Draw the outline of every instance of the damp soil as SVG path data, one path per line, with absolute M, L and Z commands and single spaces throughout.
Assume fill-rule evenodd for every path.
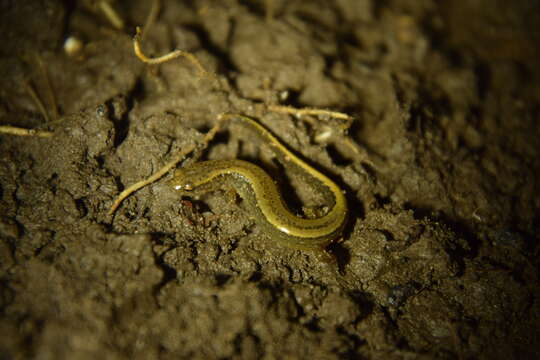
M 368 0 L 308 1 L 164 1 L 142 41 L 144 52 L 155 57 L 177 48 L 193 53 L 216 79 L 205 78 L 183 57 L 155 67 L 143 64 L 133 54 L 132 39 L 136 26 L 146 23 L 152 1 L 121 1 L 112 4 L 126 24 L 122 31 L 114 28 L 94 1 L 0 1 L 2 43 L 0 62 L 0 124 L 53 131 L 52 138 L 0 135 L 0 351 L 2 359 L 177 359 L 181 358 L 260 359 L 406 359 L 522 359 L 539 357 L 539 216 L 540 86 L 538 69 L 540 8 L 530 1 L 372 1 Z M 106 214 L 116 197 L 124 188 L 151 175 L 182 149 L 200 141 L 222 112 L 249 115 L 264 124 L 287 146 L 336 181 L 346 191 L 351 216 L 342 240 L 330 247 L 336 262 L 324 262 L 318 254 L 286 248 L 273 241 L 255 224 L 246 205 L 220 190 L 194 198 L 178 196 L 167 184 L 170 174 L 126 198 L 113 216 Z M 322 206 L 320 194 L 305 181 L 276 167 L 269 151 L 241 128 L 225 127 L 202 153 L 202 159 L 243 158 L 263 166 L 284 185 L 285 198 L 298 213 L 305 206 Z M 346 135 L 339 131 L 340 121 L 326 117 L 299 118 L 268 110 L 272 104 L 329 109 L 350 114 L 355 120 Z M 85 47 L 77 54 L 67 55 L 62 47 L 67 36 L 79 37 Z M 43 112 L 31 95 L 32 89 L 45 105 Z

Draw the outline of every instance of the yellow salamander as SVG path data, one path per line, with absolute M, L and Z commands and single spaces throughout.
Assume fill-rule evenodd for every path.
M 176 170 L 174 177 L 170 183 L 175 189 L 185 194 L 192 191 L 207 192 L 217 188 L 233 188 L 247 204 L 250 211 L 256 223 L 262 226 L 268 236 L 289 247 L 305 250 L 318 250 L 323 249 L 330 243 L 341 235 L 347 219 L 348 209 L 343 190 L 327 177 L 307 164 L 292 153 L 265 128 L 257 122 L 249 118 L 241 116 L 235 116 L 230 119 L 240 122 L 249 128 L 266 143 L 270 146 L 277 159 L 286 166 L 293 166 L 315 181 L 322 191 L 329 195 L 334 203 L 329 206 L 329 211 L 323 216 L 310 219 L 299 217 L 290 211 L 283 199 L 274 180 L 259 166 L 243 160 L 213 160 L 196 163 L 188 167 Z

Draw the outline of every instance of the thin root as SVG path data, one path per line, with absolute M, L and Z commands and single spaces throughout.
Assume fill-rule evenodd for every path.
M 0 126 L 0 133 L 4 133 L 13 135 L 24 136 L 29 136 L 42 137 L 44 138 L 53 136 L 53 132 L 31 129 L 27 129 L 10 126 Z
M 275 11 L 274 7 L 274 3 L 273 0 L 265 0 L 265 19 L 267 22 L 271 22 L 274 18 Z
M 304 108 L 300 109 L 289 106 L 277 105 L 268 105 L 268 110 L 279 113 L 291 114 L 299 118 L 307 115 L 328 117 L 347 121 L 343 126 L 346 130 L 349 128 L 352 122 L 353 118 L 347 114 L 339 112 L 327 110 L 314 108 Z
M 156 20 L 158 15 L 161 8 L 161 1 L 159 0 L 153 0 L 151 8 L 149 13 L 144 24 L 141 36 L 141 40 L 144 40 L 145 36 L 151 27 L 152 27 Z
M 121 30 L 124 28 L 124 22 L 123 20 L 118 14 L 108 0 L 101 0 L 98 5 L 105 16 L 109 21 L 116 29 Z
M 42 101 L 31 84 L 29 82 L 23 81 L 23 85 L 26 91 L 32 99 L 45 119 L 46 122 L 50 122 L 50 118 L 48 113 Z
M 38 65 L 44 79 L 49 99 L 49 102 L 52 109 L 52 114 L 53 120 L 57 120 L 60 116 L 58 110 L 56 99 L 50 79 L 47 69 L 41 57 L 37 53 L 36 57 Z
M 184 51 L 178 49 L 169 53 L 156 58 L 149 58 L 142 52 L 140 43 L 142 35 L 141 27 L 136 27 L 136 34 L 133 39 L 134 51 L 136 55 L 139 59 L 145 63 L 153 65 L 160 64 L 175 59 L 179 57 L 184 57 L 194 65 L 197 69 L 200 75 L 203 76 L 213 78 L 214 76 L 205 69 L 197 58 L 191 53 Z
M 120 205 L 122 201 L 134 192 L 156 181 L 162 177 L 178 164 L 178 163 L 184 159 L 186 155 L 198 148 L 203 148 L 207 147 L 209 142 L 213 139 L 215 135 L 220 129 L 224 119 L 222 117 L 218 117 L 217 123 L 208 131 L 200 145 L 195 143 L 188 146 L 178 153 L 166 164 L 155 173 L 148 178 L 130 186 L 120 193 L 109 210 L 108 215 L 112 215 Z
M 359 145 L 347 136 L 343 138 L 343 144 L 349 149 L 351 153 L 354 157 L 357 162 L 363 162 L 369 165 L 375 169 L 381 169 L 382 158 L 374 153 L 370 153 L 364 148 Z

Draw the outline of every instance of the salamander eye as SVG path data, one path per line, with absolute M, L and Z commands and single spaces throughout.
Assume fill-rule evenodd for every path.
M 174 189 L 179 191 L 184 190 L 189 191 L 193 190 L 193 185 L 189 183 L 185 183 L 187 184 L 178 184 L 174 185 Z

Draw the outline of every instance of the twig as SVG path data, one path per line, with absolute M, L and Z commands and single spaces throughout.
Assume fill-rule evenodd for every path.
M 199 147 L 203 148 L 207 147 L 209 142 L 213 139 L 215 135 L 219 130 L 224 119 L 218 116 L 218 120 L 214 126 L 208 131 L 200 145 L 195 143 L 191 144 L 172 157 L 174 158 L 170 161 L 148 178 L 130 186 L 120 193 L 109 210 L 108 215 L 112 215 L 120 205 L 122 201 L 134 192 L 149 184 L 153 183 L 162 177 L 180 162 L 185 156 Z
M 53 132 L 31 129 L 27 129 L 10 126 L 0 126 L 0 133 L 4 133 L 13 135 L 24 136 L 48 137 L 51 137 L 53 134 Z

